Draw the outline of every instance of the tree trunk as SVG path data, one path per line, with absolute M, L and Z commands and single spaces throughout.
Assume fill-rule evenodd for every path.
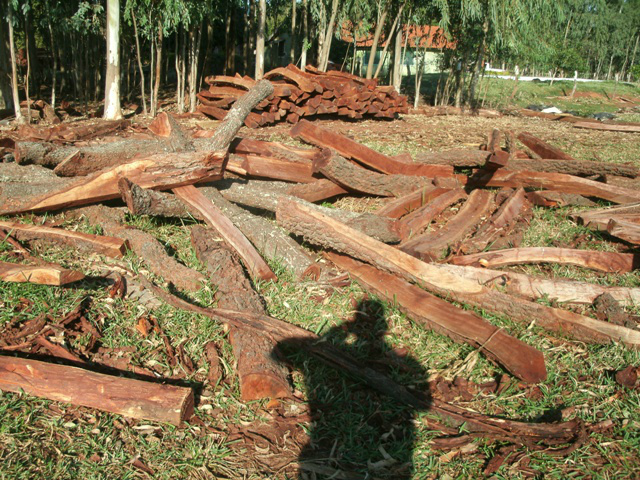
M 158 95 L 161 81 L 162 65 L 163 34 L 163 26 L 159 21 L 157 27 L 158 28 L 156 44 L 155 75 L 155 83 L 153 89 L 153 103 L 152 108 L 151 115 L 155 117 L 157 113 L 158 107 Z
M 339 0 L 332 0 L 332 7 L 330 20 L 327 26 L 324 38 L 322 45 L 322 50 L 318 62 L 318 66 L 321 71 L 326 71 L 328 64 L 330 51 L 334 32 L 335 24 L 336 17 L 339 4 Z
M 11 66 L 9 60 L 10 56 L 11 58 L 9 41 L 5 27 L 4 20 L 0 19 L 0 109 L 13 109 L 13 101 L 11 83 L 9 79 L 11 76 Z
M 290 55 L 290 63 L 295 64 L 296 36 L 296 10 L 297 0 L 292 0 L 291 26 L 291 35 L 290 42 L 291 40 Z
M 104 114 L 104 119 L 110 120 L 114 120 L 122 118 L 122 113 L 120 105 L 120 54 L 119 50 L 120 34 L 120 0 L 107 0 L 107 65 L 105 91 L 106 92 Z
M 51 21 L 50 13 L 48 13 L 48 27 L 51 45 L 51 52 L 53 64 L 52 67 L 52 77 L 51 81 L 52 85 L 51 99 L 50 102 L 52 108 L 55 109 L 56 101 L 57 72 L 58 68 L 57 59 L 57 51 L 55 45 L 55 38 Z
M 474 65 L 468 91 L 468 97 L 466 103 L 471 107 L 475 106 L 476 89 L 482 66 L 485 49 L 487 31 L 488 33 L 489 24 L 486 18 L 483 24 L 483 32 L 482 39 L 479 46 L 475 64 Z
M 196 95 L 198 91 L 198 62 L 200 51 L 202 29 L 202 25 L 195 27 L 198 31 L 191 30 L 189 34 L 190 38 L 190 46 L 189 59 L 190 63 L 189 78 L 189 112 L 195 112 L 196 104 Z
M 378 44 L 384 24 L 386 19 L 387 13 L 387 8 L 386 6 L 382 13 L 379 17 L 377 22 L 373 40 L 370 52 L 370 55 L 367 70 L 366 78 L 369 79 L 373 78 L 375 59 Z
M 402 73 L 403 58 L 402 51 L 403 29 L 401 25 L 396 34 L 394 45 L 394 56 L 393 75 L 393 79 L 392 83 L 396 91 L 400 92 L 401 89 L 403 72 Z
M 27 123 L 30 124 L 32 119 L 31 114 L 31 105 L 29 88 L 31 73 L 30 45 L 30 37 L 27 33 L 25 36 L 25 45 L 27 66 L 27 70 L 25 78 L 25 82 L 24 87 L 27 104 Z M 25 32 L 29 32 L 30 27 L 26 18 L 25 21 Z
M 614 55 L 612 52 L 610 59 L 610 61 L 608 70 L 607 74 L 606 79 L 609 80 L 611 79 L 612 67 L 614 56 Z
M 149 86 L 150 90 L 150 112 L 153 117 L 154 115 L 155 109 L 153 91 L 154 78 L 155 68 L 155 44 L 156 40 L 154 35 L 151 35 L 150 48 L 150 82 Z
M 406 2 L 401 5 L 392 25 L 385 45 L 382 52 L 380 62 L 379 62 L 373 78 L 377 78 L 383 66 L 390 43 L 402 14 Z
M 223 75 L 229 75 L 232 71 L 230 65 L 230 55 L 232 55 L 232 50 L 231 27 L 233 14 L 234 10 L 233 5 L 233 0 L 227 0 L 226 3 L 225 33 L 224 42 L 225 40 L 225 60 L 223 68 Z
M 303 0 L 303 11 L 302 15 L 303 35 L 303 40 L 300 64 L 301 62 L 301 70 L 305 72 L 306 66 L 308 42 L 308 0 Z
M 637 35 L 632 55 L 631 61 L 628 72 L 628 81 L 631 81 L 631 69 L 632 71 L 634 64 L 635 66 L 635 61 L 638 45 L 640 39 L 640 35 Z
M 262 79 L 264 72 L 264 61 L 265 39 L 266 9 L 266 0 L 258 0 L 259 2 L 258 14 L 257 33 L 256 39 L 255 74 L 254 76 L 256 80 Z
M 12 93 L 15 116 L 18 123 L 24 123 L 24 118 L 21 113 L 18 89 L 17 64 L 15 51 L 15 47 L 13 27 L 13 11 L 10 5 L 7 7 L 8 11 L 8 16 L 7 16 L 9 40 L 11 60 L 12 76 Z

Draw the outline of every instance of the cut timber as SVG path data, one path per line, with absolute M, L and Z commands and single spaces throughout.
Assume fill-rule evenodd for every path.
M 476 186 L 501 187 L 527 187 L 540 188 L 567 193 L 572 193 L 590 197 L 601 198 L 616 203 L 625 203 L 638 202 L 640 198 L 640 191 L 618 187 L 575 176 L 557 173 L 553 173 L 529 171 L 512 171 L 505 169 L 499 169 L 493 172 L 478 171 L 469 179 L 469 183 Z
M 305 184 L 297 185 L 293 186 L 288 190 L 288 194 L 313 203 L 331 198 L 340 195 L 347 194 L 349 191 L 327 179 L 318 179 L 313 182 Z
M 531 210 L 531 206 L 525 196 L 524 188 L 520 187 L 509 196 L 487 222 L 481 226 L 471 239 L 463 244 L 461 250 L 464 252 L 482 250 L 502 236 L 508 234 L 518 220 L 527 217 L 527 212 Z
M 552 159 L 510 159 L 507 164 L 506 168 L 516 171 L 521 170 L 529 170 L 543 172 L 560 173 L 578 176 L 609 175 L 615 175 L 633 178 L 638 176 L 639 170 L 636 166 L 628 164 L 619 164 L 580 160 Z
M 559 207 L 572 205 L 581 206 L 596 206 L 596 203 L 581 195 L 549 191 L 533 191 L 526 193 L 526 197 L 533 205 L 548 207 Z
M 443 228 L 420 235 L 400 246 L 401 250 L 423 259 L 437 259 L 441 257 L 444 250 L 460 241 L 480 223 L 492 207 L 495 195 L 488 190 L 473 190 L 457 214 L 445 224 Z M 457 192 L 458 197 L 465 192 Z
M 352 259 L 346 256 L 328 252 L 327 257 L 339 268 L 347 271 L 373 293 L 396 305 L 411 318 L 418 323 L 450 337 L 456 341 L 467 343 L 485 352 L 487 356 L 498 363 L 515 376 L 528 383 L 536 383 L 546 380 L 546 371 L 544 358 L 541 352 L 510 336 L 501 329 L 492 325 L 472 312 L 460 309 L 412 284 L 398 277 Z
M 80 272 L 68 270 L 52 264 L 35 266 L 18 264 L 4 262 L 0 262 L 0 280 L 7 282 L 24 283 L 30 283 L 46 285 L 59 286 L 75 282 L 84 279 L 84 274 Z
M 95 137 L 103 136 L 114 131 L 127 128 L 131 124 L 130 120 L 124 119 L 111 121 L 107 120 L 97 120 L 89 124 L 83 122 L 82 124 L 72 123 L 66 123 L 48 128 L 35 128 L 29 125 L 23 125 L 19 128 L 18 133 L 20 138 L 26 140 L 34 140 L 50 142 L 70 142 L 80 140 L 86 140 Z
M 68 207 L 90 204 L 120 197 L 118 186 L 118 180 L 122 177 L 126 177 L 143 188 L 167 189 L 208 180 L 213 180 L 221 178 L 224 166 L 225 153 L 212 153 L 190 152 L 166 155 L 162 154 L 154 155 L 115 167 L 84 178 L 61 190 L 33 201 L 25 207 L 15 210 L 2 210 L 0 214 L 14 214 L 18 213 L 56 210 Z
M 453 170 L 450 166 L 409 163 L 402 162 L 380 153 L 337 133 L 324 129 L 303 119 L 292 128 L 290 134 L 294 137 L 321 148 L 329 148 L 335 150 L 342 156 L 353 159 L 369 167 L 384 173 L 393 174 L 413 175 L 430 177 L 441 176 L 445 177 L 453 175 Z
M 428 164 L 444 165 L 448 165 L 456 167 L 474 167 L 484 165 L 487 160 L 490 156 L 491 152 L 479 150 L 459 149 L 454 149 L 449 151 L 439 152 L 425 152 L 416 154 L 415 157 L 416 162 Z
M 470 267 L 442 264 L 438 268 L 465 279 L 473 280 L 487 287 L 492 287 L 510 294 L 532 300 L 545 298 L 562 303 L 586 305 L 591 305 L 598 296 L 607 293 L 624 306 L 633 306 L 640 303 L 640 288 L 614 287 L 607 287 L 589 283 L 570 280 L 541 278 L 510 271 L 502 271 L 485 268 Z
M 325 150 L 322 156 L 314 161 L 314 170 L 319 172 L 329 179 L 347 189 L 357 192 L 380 196 L 400 196 L 419 189 L 432 183 L 429 179 L 413 176 L 396 174 L 390 175 L 381 174 L 361 167 L 348 161 L 335 153 Z
M 130 212 L 136 215 L 154 215 L 175 218 L 187 218 L 192 215 L 199 220 L 203 220 L 203 217 L 196 211 L 189 211 L 183 202 L 174 196 L 166 193 L 147 189 L 143 189 L 126 178 L 121 178 L 118 182 L 119 190 L 122 198 Z
M 583 225 L 600 230 L 606 231 L 609 220 L 614 217 L 619 218 L 626 216 L 631 216 L 640 217 L 640 203 L 630 203 L 630 204 L 583 211 L 572 215 L 571 218 Z
M 527 132 L 522 132 L 517 137 L 522 143 L 542 158 L 549 159 L 561 159 L 575 161 L 574 158 L 560 149 L 549 144 Z
M 231 327 L 230 338 L 236 360 L 236 370 L 239 380 L 242 402 L 267 398 L 281 398 L 290 397 L 292 393 L 287 378 L 288 373 L 284 367 L 275 360 L 274 350 L 276 346 L 273 340 L 252 329 Z M 266 312 L 260 296 L 254 291 L 245 275 L 243 268 L 234 257 L 229 247 L 219 242 L 214 232 L 199 226 L 193 226 L 191 233 L 191 242 L 200 261 L 205 264 L 211 280 L 216 286 L 217 307 L 230 310 L 243 311 L 264 315 Z
M 451 189 L 443 188 L 437 188 L 431 185 L 427 185 L 421 189 L 413 192 L 401 197 L 391 200 L 376 212 L 377 215 L 393 218 L 399 218 L 432 201 L 441 195 L 447 193 Z
M 0 356 L 0 390 L 19 393 L 23 391 L 31 395 L 74 405 L 78 405 L 114 413 L 128 417 L 178 425 L 192 416 L 194 404 L 194 396 L 191 388 L 181 387 L 103 374 L 80 368 L 15 357 Z
M 607 232 L 612 235 L 626 241 L 637 245 L 640 244 L 640 224 L 612 218 L 609 221 L 607 225 Z
M 43 240 L 51 243 L 55 243 L 74 247 L 84 251 L 90 251 L 116 258 L 120 258 L 125 254 L 127 247 L 126 241 L 118 238 L 88 234 L 60 229 L 44 227 L 40 226 L 0 221 L 0 229 L 4 230 L 9 233 L 18 240 Z
M 629 132 L 640 133 L 640 124 L 635 125 L 613 124 L 609 124 L 590 122 L 578 122 L 574 124 L 574 127 L 579 128 L 599 130 L 619 132 Z
M 313 167 L 311 161 L 301 158 L 296 161 L 274 157 L 250 154 L 231 155 L 231 162 L 236 156 L 241 162 L 241 169 L 248 175 L 258 177 L 301 183 L 309 183 L 314 182 L 318 179 L 313 176 Z
M 455 265 L 470 266 L 479 266 L 491 268 L 513 265 L 525 264 L 550 263 L 573 265 L 609 273 L 626 273 L 637 269 L 640 264 L 640 255 L 598 251 L 545 247 L 530 247 L 526 248 L 507 249 L 450 258 L 449 262 Z
M 175 188 L 172 190 L 181 200 L 191 207 L 199 211 L 209 225 L 218 231 L 221 235 L 235 250 L 240 256 L 253 279 L 258 279 L 266 281 L 271 280 L 277 280 L 276 276 L 245 236 L 237 229 L 229 219 L 224 216 L 221 211 L 210 202 L 196 187 L 190 186 Z
M 425 263 L 401 251 L 377 241 L 345 225 L 294 201 L 280 200 L 277 212 L 277 219 L 280 224 L 292 232 L 302 236 L 311 243 L 334 249 L 388 271 L 401 275 L 406 279 L 421 284 L 432 293 L 481 308 L 491 313 L 507 316 L 514 320 L 529 324 L 533 321 L 544 328 L 569 335 L 584 341 L 602 343 L 608 343 L 613 340 L 620 341 L 630 345 L 640 345 L 640 332 L 602 322 L 579 314 L 534 303 L 488 288 L 475 280 L 462 278 L 439 265 Z
M 404 241 L 421 231 L 429 225 L 431 221 L 447 208 L 460 200 L 468 198 L 464 189 L 455 189 L 447 191 L 416 210 L 405 216 L 398 221 L 398 230 L 403 241 Z
M 437 399 L 425 400 L 416 396 L 407 389 L 390 378 L 357 360 L 347 353 L 321 340 L 319 336 L 304 329 L 271 317 L 220 309 L 207 309 L 193 305 L 173 295 L 167 293 L 145 280 L 144 284 L 167 303 L 175 307 L 187 310 L 235 326 L 253 328 L 272 338 L 281 344 L 294 345 L 303 349 L 327 365 L 350 374 L 375 390 L 394 399 L 402 404 L 430 411 L 449 423 L 459 427 L 464 426 L 470 437 L 480 437 L 496 441 L 511 442 L 521 445 L 536 445 L 539 441 L 544 445 L 556 445 L 562 442 L 569 442 L 576 438 L 578 425 L 575 421 L 552 424 L 537 424 L 514 421 L 502 418 L 494 418 L 468 411 Z M 452 435 L 459 434 L 458 428 L 448 427 L 425 416 L 424 420 L 428 428 Z
M 270 79 L 277 76 L 280 76 L 285 78 L 296 84 L 302 91 L 310 93 L 315 92 L 322 93 L 322 87 L 303 75 L 287 68 L 280 67 L 272 70 L 264 75 L 264 78 Z

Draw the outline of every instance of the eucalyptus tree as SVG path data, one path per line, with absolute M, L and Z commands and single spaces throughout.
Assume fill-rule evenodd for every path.
M 122 118 L 122 113 L 120 105 L 120 0 L 107 0 L 107 7 L 106 11 L 107 21 L 107 66 L 105 78 L 105 96 L 104 119 L 113 120 Z
M 257 25 L 256 34 L 256 45 L 255 68 L 255 73 L 254 78 L 258 80 L 262 79 L 264 72 L 265 39 L 266 15 L 266 0 L 259 0 L 258 5 Z

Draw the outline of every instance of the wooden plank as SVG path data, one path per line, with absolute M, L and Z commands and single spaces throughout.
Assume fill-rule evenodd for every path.
M 322 87 L 318 84 L 307 78 L 299 73 L 289 69 L 280 67 L 272 70 L 264 74 L 264 78 L 269 79 L 279 76 L 286 78 L 295 84 L 304 92 L 310 93 L 315 92 L 322 93 Z
M 72 246 L 81 250 L 90 251 L 115 258 L 120 258 L 126 253 L 127 247 L 127 242 L 117 237 L 102 236 L 35 225 L 22 224 L 13 222 L 0 221 L 0 229 L 4 230 L 18 240 L 43 240 L 68 246 Z
M 245 171 L 247 175 L 278 180 L 301 183 L 309 183 L 314 182 L 318 179 L 312 175 L 314 174 L 312 162 L 302 158 L 296 161 L 274 157 L 249 154 L 233 155 L 242 160 L 241 168 Z
M 305 184 L 292 186 L 288 191 L 288 194 L 312 203 L 328 199 L 339 195 L 343 195 L 349 193 L 349 191 L 327 179 L 318 179 L 313 182 Z
M 330 148 L 336 151 L 342 156 L 353 159 L 367 166 L 384 173 L 424 176 L 428 177 L 441 176 L 451 176 L 454 168 L 444 165 L 430 165 L 414 163 L 404 163 L 387 156 L 337 133 L 322 128 L 307 121 L 303 120 L 291 129 L 290 134 L 294 137 L 322 148 Z
M 293 233 L 302 236 L 311 243 L 335 250 L 371 264 L 378 268 L 398 274 L 410 281 L 419 283 L 431 293 L 475 306 L 497 315 L 504 315 L 514 320 L 530 324 L 533 320 L 541 327 L 585 341 L 600 343 L 608 343 L 614 340 L 630 345 L 640 345 L 640 332 L 567 311 L 548 307 L 487 288 L 476 280 L 463 278 L 448 271 L 440 265 L 426 263 L 399 250 L 375 240 L 321 213 L 310 209 L 294 201 L 282 198 L 278 203 L 276 218 L 281 225 Z
M 537 383 L 546 379 L 546 370 L 543 354 L 536 349 L 510 336 L 503 330 L 492 325 L 471 311 L 461 309 L 396 276 L 357 261 L 347 256 L 328 252 L 326 256 L 339 268 L 348 272 L 373 293 L 396 305 L 416 323 L 448 336 L 458 342 L 463 342 L 481 350 L 490 358 L 498 363 L 515 376 L 526 382 Z
M 195 187 L 191 185 L 172 189 L 174 193 L 189 206 L 196 209 L 204 218 L 207 224 L 218 231 L 223 238 L 233 247 L 242 259 L 247 269 L 255 281 L 257 279 L 266 281 L 273 280 L 278 280 L 276 276 L 245 236 L 233 224 L 230 220 L 225 217 L 219 209 L 215 206 Z
M 450 264 L 466 266 L 477 266 L 493 268 L 512 265 L 546 263 L 553 263 L 579 266 L 585 268 L 611 273 L 626 273 L 637 269 L 640 264 L 640 255 L 597 251 L 547 247 L 529 247 L 523 248 L 508 249 L 454 257 L 448 260 Z
M 430 260 L 440 258 L 444 250 L 461 240 L 470 233 L 489 211 L 493 203 L 494 194 L 486 190 L 473 190 L 469 196 L 466 202 L 456 215 L 447 222 L 443 228 L 420 235 L 400 245 L 401 250 L 417 257 Z M 463 192 L 458 191 L 456 195 L 460 196 Z
M 255 80 L 238 77 L 234 77 L 222 75 L 213 75 L 205 77 L 204 82 L 210 85 L 229 85 L 238 88 L 242 88 L 248 90 L 255 86 Z
M 398 230 L 403 241 L 405 241 L 421 231 L 429 225 L 433 219 L 447 208 L 460 200 L 468 198 L 464 189 L 453 189 L 445 192 L 426 204 L 400 219 L 398 222 Z
M 475 186 L 500 187 L 529 187 L 546 189 L 566 193 L 572 193 L 590 197 L 596 197 L 622 204 L 640 201 L 640 191 L 610 185 L 583 178 L 565 174 L 529 171 L 512 171 L 505 169 L 499 169 L 492 172 L 481 170 L 474 173 L 469 179 L 469 183 Z
M 427 184 L 425 187 L 405 195 L 392 200 L 387 203 L 375 213 L 381 216 L 386 216 L 392 218 L 399 218 L 432 201 L 436 198 L 451 190 L 447 188 L 439 188 Z
M 84 279 L 84 274 L 80 272 L 65 269 L 53 264 L 41 265 L 34 266 L 10 263 L 4 262 L 0 262 L 0 280 L 7 282 L 22 283 L 30 283 L 55 286 L 60 286 L 75 282 Z
M 640 133 L 640 124 L 636 125 L 623 125 L 609 124 L 590 122 L 578 122 L 574 124 L 575 128 L 591 129 L 598 130 L 619 132 L 623 132 Z
M 19 393 L 25 392 L 31 395 L 74 405 L 78 405 L 114 413 L 128 417 L 180 425 L 193 414 L 194 396 L 191 388 L 181 387 L 123 377 L 102 374 L 81 368 L 16 357 L 0 356 L 0 390 Z
M 527 132 L 522 132 L 516 136 L 522 143 L 542 158 L 549 159 L 562 159 L 571 161 L 575 161 L 575 158 L 566 153 L 560 149 L 549 144 Z

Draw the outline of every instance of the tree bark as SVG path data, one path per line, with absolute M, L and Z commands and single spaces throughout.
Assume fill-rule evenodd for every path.
M 392 24 L 389 34 L 386 39 L 386 43 L 383 48 L 381 55 L 380 61 L 372 78 L 377 78 L 381 70 L 385 60 L 388 49 L 397 27 L 400 19 L 402 15 L 403 10 L 406 4 L 406 0 L 400 7 L 396 16 Z
M 308 41 L 309 43 L 308 34 L 308 0 L 302 0 L 303 10 L 302 15 L 303 35 L 303 39 L 301 55 L 301 65 L 300 67 L 303 72 L 306 68 L 307 57 Z
M 16 122 L 23 123 L 24 119 L 21 112 L 18 88 L 17 65 L 14 37 L 13 22 L 13 9 L 11 5 L 7 5 L 7 15 L 8 31 L 10 50 L 12 75 L 11 73 L 12 95 Z
M 155 117 L 158 110 L 158 95 L 161 82 L 162 64 L 163 38 L 164 35 L 162 22 L 158 21 L 157 28 L 158 28 L 155 49 L 156 53 L 155 64 L 155 82 L 153 88 L 153 101 L 151 115 Z
M 104 114 L 104 119 L 110 120 L 114 120 L 122 118 L 122 113 L 120 105 L 120 10 L 120 0 L 107 0 L 107 63 L 105 93 L 106 91 Z
M 387 5 L 385 5 L 384 9 L 378 18 L 371 48 L 369 60 L 367 68 L 366 79 L 370 79 L 373 77 L 376 53 L 381 34 L 386 20 L 387 12 Z
M 255 74 L 254 76 L 255 80 L 261 80 L 264 74 L 265 37 L 266 15 L 266 0 L 258 0 L 259 4 L 258 15 L 257 33 L 256 38 Z
M 290 40 L 291 44 L 290 51 L 290 63 L 295 64 L 296 40 L 296 22 L 297 4 L 297 0 L 292 0 L 291 21 L 291 29 Z
M 10 60 L 11 56 L 9 40 L 4 19 L 0 19 L 0 110 L 13 110 L 12 84 L 10 80 L 11 76 L 11 64 Z M 4 7 L 0 11 L 0 12 L 5 13 Z
M 322 45 L 322 49 L 318 63 L 318 68 L 323 71 L 326 71 L 328 64 L 331 46 L 334 32 L 336 17 L 338 9 L 339 4 L 339 0 L 332 0 L 331 17 L 326 29 L 324 40 Z
M 393 75 L 393 79 L 392 83 L 396 91 L 400 93 L 402 84 L 402 78 L 403 74 L 402 70 L 403 62 L 402 48 L 403 32 L 403 26 L 401 25 L 396 34 L 394 45 L 394 56 Z

